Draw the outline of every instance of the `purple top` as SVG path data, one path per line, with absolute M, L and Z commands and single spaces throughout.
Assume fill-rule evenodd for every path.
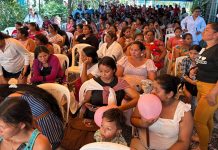
M 30 81 L 31 79 L 31 83 L 38 82 L 44 82 L 51 83 L 56 82 L 57 77 L 58 78 L 62 78 L 64 77 L 64 73 L 61 66 L 59 61 L 57 57 L 58 56 L 56 56 L 52 54 L 51 53 L 48 59 L 48 66 L 51 67 L 51 73 L 43 78 L 43 77 L 40 73 L 40 68 L 41 70 L 43 66 L 42 64 L 38 59 L 34 59 L 32 69 L 32 75 Z

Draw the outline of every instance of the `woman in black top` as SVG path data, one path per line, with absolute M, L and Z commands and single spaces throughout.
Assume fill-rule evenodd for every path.
M 115 75 L 116 71 L 116 64 L 113 58 L 106 56 L 101 59 L 98 65 L 98 66 L 100 73 L 100 77 L 96 78 L 94 78 L 85 82 L 82 86 L 79 93 L 83 93 L 81 89 L 85 89 L 85 93 L 81 95 L 85 95 L 83 99 L 82 100 L 80 96 L 80 101 L 84 101 L 82 102 L 87 104 L 84 105 L 88 108 L 87 109 L 84 117 L 86 118 L 93 119 L 95 110 L 99 107 L 107 105 L 111 105 L 111 101 L 114 101 L 111 99 L 116 99 L 114 104 L 116 104 L 120 110 L 126 110 L 135 107 L 137 103 L 139 96 L 139 94 L 131 87 L 130 87 L 126 81 L 120 78 L 119 78 Z M 126 93 L 131 100 L 126 103 L 125 104 L 121 103 L 125 95 Z M 111 89 L 113 89 L 114 93 L 115 93 L 114 97 L 110 97 Z M 98 87 L 94 89 L 95 84 Z M 99 88 L 98 84 L 100 87 L 104 87 L 103 88 Z
M 94 48 L 98 49 L 99 43 L 99 42 L 97 38 L 93 33 L 93 31 L 90 25 L 84 25 L 83 28 L 83 34 L 79 35 L 77 39 L 76 39 L 78 43 L 82 43 L 91 44 L 89 45 L 96 47 Z
M 206 41 L 207 45 L 206 49 L 202 50 L 199 57 L 196 61 L 198 68 L 197 79 L 198 97 L 197 95 L 198 100 L 198 104 L 196 109 L 194 117 L 195 125 L 200 142 L 199 149 L 203 150 L 207 150 L 208 148 L 208 144 L 210 140 L 212 134 L 213 126 L 213 117 L 214 113 L 218 108 L 218 23 L 212 23 L 207 25 L 202 35 L 203 35 L 203 40 Z

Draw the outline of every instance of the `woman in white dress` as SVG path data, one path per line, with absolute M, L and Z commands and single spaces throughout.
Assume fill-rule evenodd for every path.
M 176 77 L 166 74 L 161 76 L 157 77 L 153 84 L 153 89 L 152 93 L 159 97 L 162 104 L 162 109 L 161 113 L 159 117 L 150 119 L 142 118 L 137 107 L 132 114 L 131 121 L 133 125 L 138 128 L 139 133 L 139 137 L 132 139 L 131 143 L 131 147 L 135 150 L 145 150 L 149 148 L 157 150 L 188 150 L 190 142 L 192 132 L 193 128 L 193 120 L 191 112 L 191 108 L 190 104 L 186 104 L 179 100 L 176 95 L 177 93 L 177 88 L 180 83 L 180 79 Z M 146 130 L 149 126 L 149 134 L 146 134 Z M 149 141 L 148 139 L 146 135 L 149 135 Z
M 134 86 L 141 85 L 141 80 L 150 79 L 150 80 L 154 80 L 156 76 L 156 74 L 157 68 L 152 60 L 145 57 L 146 50 L 144 44 L 139 41 L 135 41 L 131 46 L 130 52 L 130 56 L 125 56 L 120 59 L 117 63 L 118 66 L 117 75 L 124 78 L 131 86 Z

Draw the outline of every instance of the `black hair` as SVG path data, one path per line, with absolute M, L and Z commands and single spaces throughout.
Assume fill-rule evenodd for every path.
M 135 41 L 130 45 L 134 45 L 134 44 L 138 45 L 139 49 L 142 51 L 146 49 L 143 43 L 139 41 Z
M 114 39 L 115 42 L 117 39 L 117 37 L 116 33 L 112 32 L 113 31 L 108 31 L 107 34 L 113 39 Z
M 182 30 L 182 28 L 180 27 L 176 27 L 174 30 L 175 33 L 176 31 L 177 30 L 183 31 Z
M 104 112 L 102 118 L 106 118 L 109 122 L 114 122 L 116 123 L 116 127 L 119 129 L 122 129 L 125 125 L 126 118 L 125 117 L 123 113 L 120 109 L 116 108 L 111 108 L 113 109 L 110 109 Z
M 215 32 L 218 32 L 218 22 L 214 23 L 216 22 L 212 22 L 207 24 L 210 25 Z
M 12 37 L 8 35 L 1 32 L 0 33 L 0 40 L 4 40 L 5 39 L 10 38 Z
M 143 27 L 142 28 L 143 30 L 145 26 L 149 26 L 148 23 L 144 23 Z
M 201 7 L 197 6 L 193 9 L 193 13 L 195 10 L 201 10 Z
M 40 29 L 38 25 L 38 24 L 35 23 L 35 22 L 31 22 L 28 24 L 34 27 L 35 27 L 36 31 L 40 31 Z
M 194 45 L 192 46 L 191 46 L 189 50 L 197 50 L 195 51 L 200 52 L 202 48 L 202 47 L 198 45 Z
M 0 119 L 4 122 L 8 124 L 15 125 L 15 126 L 19 124 L 19 123 L 23 123 L 27 126 L 25 127 L 30 129 L 32 127 L 33 119 L 33 118 L 30 106 L 29 106 L 28 102 L 27 102 L 20 97 L 10 97 L 12 98 L 7 98 L 7 100 L 4 100 L 0 105 Z
M 192 34 L 190 33 L 185 33 L 184 35 L 183 33 L 182 39 L 186 39 L 187 36 L 191 36 L 192 38 Z
M 98 61 L 98 56 L 96 51 L 97 51 L 95 47 L 91 46 L 86 46 L 88 47 L 83 48 L 83 51 L 87 57 L 91 57 L 92 59 L 92 63 L 96 64 Z
M 40 45 L 41 46 L 37 46 L 35 49 L 34 54 L 34 58 L 37 59 L 39 54 L 39 53 L 44 52 L 48 54 L 50 54 L 49 49 L 48 51 L 47 47 Z
M 106 56 L 101 59 L 100 60 L 98 64 L 98 68 L 100 65 L 104 65 L 112 69 L 113 71 L 114 69 L 116 73 L 117 69 L 117 68 L 115 60 L 111 57 L 107 56 Z
M 148 24 L 149 27 L 151 25 L 149 24 L 154 24 L 154 21 L 149 21 Z
M 123 22 L 122 20 L 122 24 L 124 21 L 128 27 L 128 22 L 124 20 Z
M 35 35 L 35 39 L 37 39 L 44 45 L 48 44 L 49 43 L 48 39 L 45 35 L 40 33 L 40 34 Z
M 156 80 L 165 91 L 165 93 L 170 93 L 172 91 L 174 95 L 173 94 L 173 98 L 177 93 L 178 87 L 180 83 L 180 79 L 177 77 L 171 75 L 165 74 L 161 75 L 156 78 Z
M 24 25 L 20 22 L 18 22 L 14 23 L 20 26 Z
M 126 32 L 127 29 L 131 29 L 128 25 L 127 27 L 123 27 L 120 34 L 120 37 L 122 37 L 126 34 L 123 33 Z
M 117 27 L 114 25 L 109 26 L 114 28 L 116 32 L 118 31 Z
M 134 39 L 136 39 L 136 37 L 141 36 L 142 36 L 144 40 L 144 34 L 140 33 L 138 33 L 134 35 Z
M 147 31 L 145 34 L 147 35 L 150 31 L 155 37 L 155 32 L 151 30 Z
M 89 28 L 91 34 L 92 32 L 93 34 L 93 30 L 91 26 L 89 25 L 83 25 L 84 28 L 85 26 Z
M 83 24 L 79 24 L 77 26 L 81 28 L 79 29 L 83 29 Z
M 5 98 L 9 96 L 11 94 L 17 92 L 30 94 L 31 95 L 37 99 L 41 99 L 42 100 L 46 103 L 47 103 L 50 108 L 51 111 L 59 118 L 63 121 L 63 117 L 58 104 L 57 101 L 51 94 L 44 90 L 34 85 L 30 85 L 20 84 L 16 86 L 18 87 L 16 88 L 11 88 L 7 85 L 0 85 L 0 97 Z
M 59 26 L 56 24 L 49 24 L 50 27 L 57 32 L 60 30 Z
M 26 37 L 30 36 L 29 35 L 28 30 L 25 28 L 20 28 L 18 29 L 20 33 Z

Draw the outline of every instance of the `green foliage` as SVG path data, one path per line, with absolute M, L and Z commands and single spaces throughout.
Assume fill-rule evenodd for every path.
M 52 1 L 57 3 L 62 4 L 63 2 L 63 0 L 43 0 L 47 3 L 48 3 Z
M 41 15 L 44 16 L 49 16 L 47 17 L 52 18 L 54 16 L 59 15 L 62 19 L 66 19 L 68 15 L 68 12 L 67 7 L 62 4 L 58 3 L 54 1 L 49 1 L 49 2 L 45 4 L 42 8 Z
M 23 22 L 25 16 L 27 12 L 27 9 L 26 9 L 22 7 L 16 2 L 12 0 L 8 1 L 5 0 L 5 1 L 0 0 L 0 15 L 1 13 L 0 22 L 0 30 L 4 30 L 7 27 L 12 27 L 16 25 L 14 24 L 18 21 Z
M 199 6 L 201 9 L 201 16 L 204 17 L 206 16 L 207 5 L 209 2 L 209 0 L 194 0 L 193 3 L 192 7 L 192 11 L 193 11 L 195 7 Z

